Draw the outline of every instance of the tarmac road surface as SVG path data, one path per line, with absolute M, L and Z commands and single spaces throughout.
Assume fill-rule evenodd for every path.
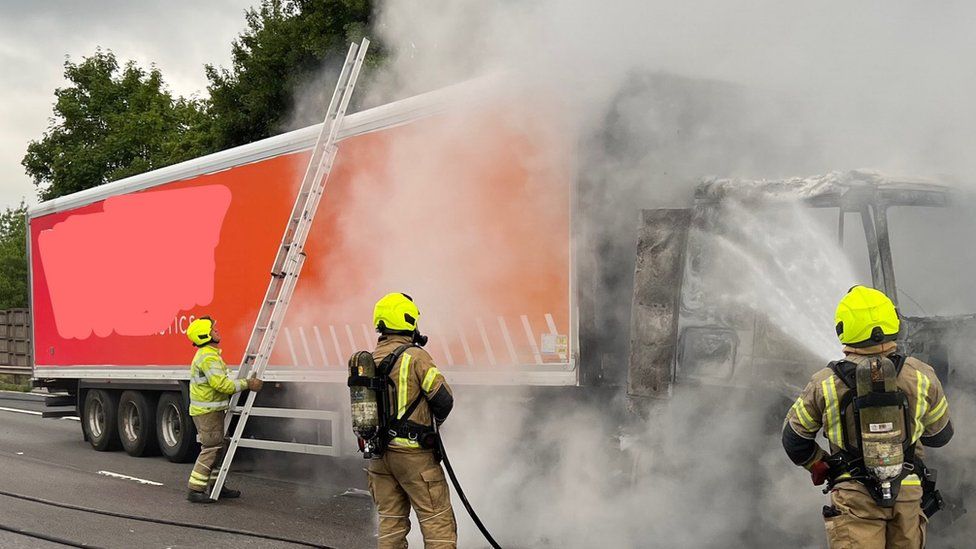
M 235 468 L 227 484 L 242 490 L 242 498 L 209 505 L 195 505 L 185 501 L 186 481 L 192 464 L 173 464 L 161 457 L 133 458 L 122 452 L 96 452 L 83 440 L 77 419 L 42 419 L 38 412 L 43 404 L 0 392 L 0 491 L 102 510 L 187 523 L 215 525 L 293 539 L 344 549 L 375 547 L 375 515 L 371 499 L 362 493 L 366 476 L 354 466 L 335 467 L 319 462 L 320 466 L 337 471 L 325 477 L 304 470 L 273 478 L 261 460 Z M 0 527 L 19 529 L 103 548 L 171 548 L 200 547 L 213 548 L 302 547 L 278 541 L 98 515 L 0 495 Z M 0 548 L 45 548 L 62 546 L 0 529 Z

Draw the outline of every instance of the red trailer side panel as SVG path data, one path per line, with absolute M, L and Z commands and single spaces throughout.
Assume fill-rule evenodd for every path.
M 308 258 L 272 363 L 290 369 L 340 370 L 353 349 L 371 347 L 371 303 L 388 291 L 409 292 L 421 306 L 421 328 L 432 336 L 430 351 L 446 367 L 484 369 L 568 367 L 567 337 L 570 333 L 570 197 L 568 147 L 538 124 L 509 120 L 494 113 L 442 116 L 343 140 L 307 246 Z M 224 357 L 238 363 L 267 285 L 271 266 L 307 159 L 308 151 L 274 157 L 211 174 L 107 198 L 86 206 L 33 218 L 30 225 L 36 365 L 40 367 L 183 367 L 193 353 L 183 334 L 191 317 L 214 315 L 224 337 Z

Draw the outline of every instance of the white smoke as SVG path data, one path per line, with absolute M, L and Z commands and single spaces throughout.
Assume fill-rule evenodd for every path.
M 376 29 L 390 53 L 390 70 L 373 78 L 367 103 L 377 104 L 486 74 L 503 74 L 497 91 L 509 121 L 529 118 L 542 103 L 558 113 L 561 138 L 579 147 L 573 161 L 535 149 L 518 160 L 529 166 L 567 162 L 587 185 L 579 194 L 581 231 L 598 246 L 578 246 L 579 260 L 616 267 L 596 283 L 612 297 L 593 313 L 609 347 L 626 356 L 637 213 L 640 208 L 690 206 L 693 184 L 705 176 L 772 178 L 871 167 L 901 173 L 968 175 L 974 168 L 970 149 L 976 113 L 967 100 L 976 90 L 976 76 L 964 65 L 976 42 L 970 28 L 976 6 L 960 3 L 940 6 L 829 2 L 802 6 L 762 0 L 754 3 L 637 1 L 595 2 L 542 0 L 533 2 L 401 1 L 383 4 Z M 671 401 L 651 407 L 646 421 L 633 423 L 614 411 L 624 409 L 623 398 L 613 387 L 584 397 L 568 392 L 457 387 L 457 409 L 445 428 L 445 442 L 473 503 L 505 547 L 810 547 L 823 545 L 819 491 L 784 457 L 778 436 L 790 396 L 763 391 L 741 393 L 680 383 Z M 836 245 L 836 236 L 793 207 L 775 217 L 740 203 L 730 207 L 728 231 L 712 237 L 718 267 L 708 288 L 716 301 L 759 312 L 819 360 L 836 357 L 838 349 L 831 335 L 833 305 L 850 285 L 867 282 Z M 491 306 L 483 281 L 504 276 L 504 262 L 473 266 L 420 280 L 402 266 L 413 260 L 450 263 L 451 250 L 488 246 L 494 257 L 504 257 L 504 248 L 478 235 L 443 227 L 444 240 L 397 252 L 369 276 L 369 290 L 377 296 L 393 288 L 412 291 L 429 318 L 443 327 L 461 299 L 474 308 Z M 453 166 L 434 163 L 432 151 L 478 136 L 478 125 L 454 123 L 373 161 L 383 166 L 390 200 L 402 201 L 413 222 L 436 224 L 445 204 L 422 192 L 431 177 L 451 177 Z M 383 245 L 382 234 L 403 234 L 398 218 L 381 209 L 363 230 L 363 217 L 350 217 L 347 235 L 364 247 Z M 485 546 L 457 503 L 462 548 Z M 801 386 L 812 371 L 797 374 L 791 383 Z M 957 407 L 974 418 L 970 399 Z

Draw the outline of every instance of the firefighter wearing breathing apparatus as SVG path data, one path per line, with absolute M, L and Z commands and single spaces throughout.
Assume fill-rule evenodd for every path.
M 935 488 L 935 472 L 924 467 L 922 446 L 942 447 L 953 435 L 945 393 L 932 367 L 917 359 L 899 354 L 895 342 L 901 325 L 893 302 L 881 291 L 855 285 L 839 303 L 835 316 L 836 330 L 846 356 L 816 373 L 788 412 L 781 437 L 790 460 L 810 471 L 814 485 L 828 484 L 824 491 L 830 493 L 830 504 L 822 508 L 830 548 L 924 548 L 927 519 L 942 507 L 942 497 Z M 829 442 L 829 455 L 813 440 L 821 428 Z
M 349 383 L 352 400 L 353 425 L 365 457 L 370 459 L 368 470 L 369 487 L 379 514 L 378 548 L 383 549 L 401 549 L 407 547 L 406 537 L 410 529 L 409 513 L 412 506 L 417 515 L 426 549 L 456 548 L 456 525 L 447 482 L 436 451 L 438 447 L 436 427 L 446 419 L 453 406 L 452 391 L 430 356 L 423 348 L 428 339 L 418 331 L 419 310 L 408 294 L 390 293 L 375 304 L 373 323 L 380 336 L 374 353 L 362 351 L 351 356 Z

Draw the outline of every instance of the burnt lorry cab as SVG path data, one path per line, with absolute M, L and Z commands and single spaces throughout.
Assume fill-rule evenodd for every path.
M 668 396 L 676 383 L 766 387 L 792 396 L 811 373 L 836 356 L 840 349 L 829 333 L 831 318 L 810 318 L 810 293 L 821 293 L 817 310 L 832 314 L 836 290 L 831 283 L 849 279 L 832 276 L 829 254 L 817 255 L 837 243 L 836 253 L 846 250 L 858 274 L 857 282 L 881 289 L 896 302 L 902 315 L 901 348 L 932 365 L 948 387 L 962 367 L 966 373 L 976 327 L 976 314 L 961 314 L 944 316 L 905 314 L 923 307 L 896 284 L 890 225 L 897 222 L 896 215 L 920 209 L 947 209 L 955 195 L 948 187 L 925 181 L 888 178 L 874 172 L 854 171 L 809 178 L 769 181 L 714 179 L 699 184 L 692 209 L 642 210 L 635 276 L 628 393 L 637 397 Z M 938 284 L 939 277 L 960 277 L 936 264 L 930 271 L 931 284 Z M 817 224 L 796 221 L 799 216 L 819 220 Z M 904 261 L 914 261 L 915 253 L 902 255 Z

